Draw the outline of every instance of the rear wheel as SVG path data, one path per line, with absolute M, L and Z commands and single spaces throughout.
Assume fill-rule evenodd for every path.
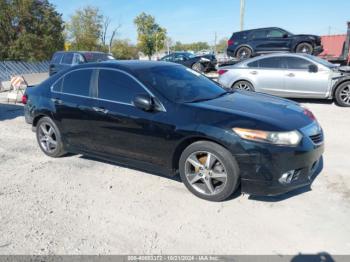
M 248 47 L 241 47 L 237 50 L 236 54 L 236 58 L 239 60 L 247 59 L 251 57 L 252 55 L 252 50 Z
M 239 169 L 237 164 L 231 153 L 223 147 L 215 143 L 207 141 L 199 141 L 192 144 L 185 149 L 182 154 L 179 163 L 179 168 L 181 179 L 188 189 L 195 195 L 203 199 L 211 201 L 222 201 L 230 197 L 237 188 L 239 184 Z
M 250 82 L 242 80 L 243 81 L 239 81 L 233 84 L 232 88 L 237 89 L 248 91 L 255 91 L 254 87 L 253 86 Z
M 38 121 L 36 129 L 36 135 L 38 143 L 42 151 L 47 155 L 51 157 L 58 157 L 62 156 L 67 153 L 64 150 L 60 132 L 53 120 L 48 117 L 43 117 Z
M 338 105 L 341 106 L 346 107 L 350 107 L 350 82 L 347 82 L 343 83 L 336 89 L 335 94 L 335 99 Z
M 204 71 L 204 67 L 201 63 L 197 62 L 192 65 L 192 69 L 198 72 L 202 72 Z
M 313 53 L 313 48 L 311 44 L 307 43 L 301 43 L 297 45 L 296 49 L 296 53 L 300 53 L 311 54 Z

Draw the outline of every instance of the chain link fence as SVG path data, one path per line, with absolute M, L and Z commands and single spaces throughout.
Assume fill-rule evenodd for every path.
M 37 73 L 45 73 L 49 71 L 49 61 L 35 62 L 30 62 L 10 61 L 0 61 L 0 81 L 8 81 L 10 80 L 12 75 L 19 75 Z

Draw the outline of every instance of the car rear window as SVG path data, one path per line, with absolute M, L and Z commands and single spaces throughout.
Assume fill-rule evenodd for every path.
M 83 54 L 87 62 L 96 62 L 105 61 L 113 59 L 113 57 L 112 56 L 105 53 L 85 53 Z
M 259 66 L 259 68 L 272 68 L 277 69 L 284 68 L 282 61 L 283 60 L 279 57 L 271 57 L 269 58 L 265 58 L 258 60 Z
M 66 75 L 65 74 L 63 85 L 63 91 L 64 93 L 77 95 L 84 96 L 89 96 L 90 82 L 93 69 L 84 69 L 82 70 L 76 70 L 71 72 Z

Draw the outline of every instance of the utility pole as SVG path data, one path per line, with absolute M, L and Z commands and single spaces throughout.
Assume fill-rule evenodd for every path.
M 240 3 L 240 30 L 243 31 L 244 29 L 244 21 L 245 5 L 245 0 L 241 0 Z
M 216 56 L 217 52 L 217 48 L 216 50 L 217 42 L 217 32 L 215 32 L 214 43 L 214 53 Z

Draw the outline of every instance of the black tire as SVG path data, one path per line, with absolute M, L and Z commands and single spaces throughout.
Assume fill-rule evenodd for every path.
M 298 44 L 296 48 L 296 53 L 302 53 L 309 54 L 313 54 L 313 46 L 311 44 L 304 42 L 299 44 Z
M 190 145 L 183 151 L 179 161 L 179 172 L 182 180 L 188 190 L 198 197 L 207 200 L 216 202 L 225 200 L 232 195 L 239 185 L 239 168 L 237 162 L 229 151 L 220 145 L 207 141 L 199 141 Z M 213 177 L 208 173 L 197 180 L 196 184 L 205 186 L 207 177 L 214 187 L 215 191 L 211 194 L 199 191 L 194 184 L 189 182 L 189 175 L 186 169 L 188 167 L 189 163 L 188 159 L 198 152 L 200 154 L 204 152 L 211 154 L 211 159 L 216 159 L 213 163 L 214 166 L 212 170 L 214 170 L 218 163 L 221 168 L 221 172 L 224 171 L 223 173 L 217 172 L 217 170 L 213 171 Z M 214 173 L 219 174 L 224 174 L 226 175 L 224 183 L 216 180 L 214 177 Z
M 243 80 L 235 82 L 232 86 L 232 89 L 236 89 L 248 91 L 254 92 L 255 91 L 254 87 L 250 82 Z
M 350 80 L 339 85 L 336 90 L 334 94 L 334 97 L 336 102 L 339 106 L 346 107 L 350 107 Z
M 245 47 L 241 47 L 237 50 L 236 54 L 236 58 L 239 60 L 242 60 L 250 58 L 252 55 L 252 51 L 249 47 L 243 46 Z
M 47 155 L 51 157 L 60 157 L 66 154 L 66 152 L 64 149 L 64 145 L 63 145 L 60 132 L 57 126 L 51 118 L 47 117 L 42 117 L 38 122 L 36 126 L 36 135 L 37 141 L 41 150 Z M 51 138 L 51 140 L 48 139 L 49 135 Z
M 199 62 L 194 63 L 191 67 L 192 69 L 198 72 L 203 72 L 204 70 L 204 66 Z

